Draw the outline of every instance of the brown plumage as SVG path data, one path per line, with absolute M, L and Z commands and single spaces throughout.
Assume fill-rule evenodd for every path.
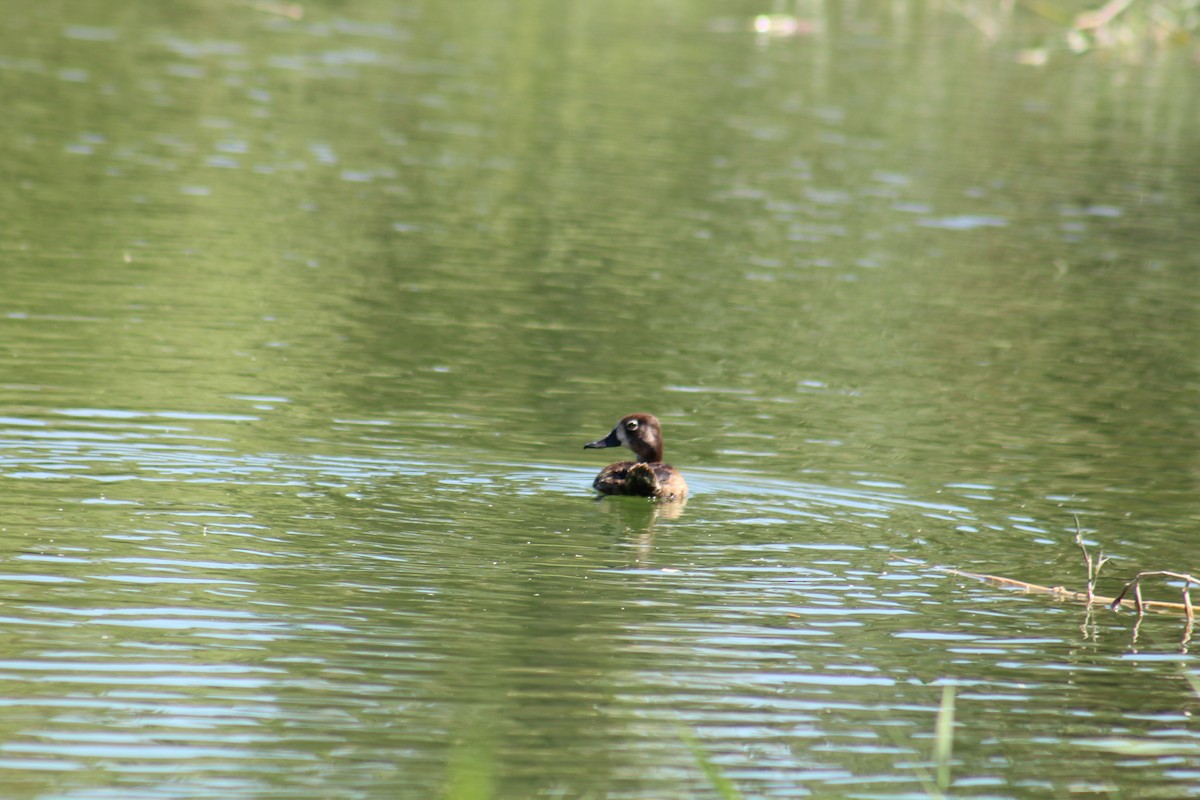
M 629 495 L 667 499 L 683 499 L 687 494 L 687 486 L 681 474 L 673 467 L 662 462 L 663 450 L 661 430 L 658 420 L 651 414 L 630 414 L 621 419 L 606 438 L 583 445 L 585 449 L 626 446 L 636 454 L 638 460 L 613 463 L 603 469 L 593 482 L 594 489 L 602 494 Z

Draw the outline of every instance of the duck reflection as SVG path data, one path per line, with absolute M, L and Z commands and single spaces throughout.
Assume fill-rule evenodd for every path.
M 681 518 L 688 501 L 683 500 L 650 502 L 641 498 L 611 498 L 597 497 L 596 502 L 602 504 L 606 512 L 618 521 L 621 535 L 633 548 L 632 566 L 643 567 L 650 563 L 656 529 L 656 524 L 660 519 L 673 520 Z

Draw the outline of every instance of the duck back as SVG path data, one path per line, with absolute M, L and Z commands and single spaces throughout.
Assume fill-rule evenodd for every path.
M 606 467 L 594 480 L 593 488 L 602 494 L 623 495 L 672 499 L 680 499 L 687 495 L 687 487 L 682 477 L 674 467 L 660 462 L 617 462 Z

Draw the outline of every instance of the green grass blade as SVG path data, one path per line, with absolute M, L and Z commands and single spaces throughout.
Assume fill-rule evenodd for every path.
M 950 770 L 953 745 L 955 705 L 955 686 L 946 684 L 943 688 L 941 704 L 937 715 L 933 758 L 936 769 L 936 784 L 940 791 L 946 791 L 950 784 Z
M 723 800 L 743 800 L 743 796 L 730 779 L 725 776 L 717 765 L 713 763 L 706 752 L 693 735 L 685 730 L 680 729 L 678 734 L 680 738 L 687 746 L 712 787 Z

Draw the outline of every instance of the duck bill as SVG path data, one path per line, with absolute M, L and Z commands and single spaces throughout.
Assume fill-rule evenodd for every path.
M 595 449 L 621 446 L 622 444 L 615 428 L 608 436 L 603 439 L 597 440 L 584 445 L 584 449 Z

